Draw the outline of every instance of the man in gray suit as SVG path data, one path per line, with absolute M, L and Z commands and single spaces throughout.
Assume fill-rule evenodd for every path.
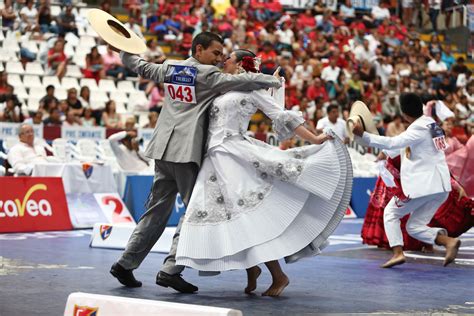
M 208 123 L 208 109 L 215 97 L 230 90 L 248 91 L 281 86 L 279 80 L 271 76 L 260 74 L 245 73 L 237 75 L 224 74 L 215 66 L 222 61 L 223 41 L 219 35 L 204 31 L 195 37 L 192 44 L 192 56 L 184 61 L 167 60 L 161 65 L 147 62 L 137 56 L 122 52 L 121 55 L 124 65 L 145 78 L 165 84 L 165 101 L 152 139 L 146 151 L 146 155 L 155 160 L 155 179 L 147 203 L 147 210 L 140 219 L 121 258 L 112 267 L 110 272 L 123 284 L 130 287 L 140 287 L 142 283 L 134 278 L 132 271 L 139 266 L 156 242 L 162 235 L 172 211 L 176 196 L 179 191 L 185 205 L 188 205 L 203 157 Z M 158 285 L 171 288 L 184 293 L 194 293 L 199 289 L 184 280 L 180 274 L 185 267 L 175 265 L 175 259 L 182 217 L 174 235 L 171 250 L 155 280 Z

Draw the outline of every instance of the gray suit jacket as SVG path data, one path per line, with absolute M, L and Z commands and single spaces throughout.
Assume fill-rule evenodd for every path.
M 236 75 L 224 74 L 215 66 L 201 64 L 193 57 L 183 61 L 168 60 L 161 64 L 150 63 L 137 56 L 122 52 L 121 56 L 123 64 L 136 73 L 145 78 L 161 83 L 165 82 L 165 76 L 169 81 L 169 67 L 175 65 L 192 66 L 196 68 L 195 88 L 196 104 L 191 104 L 170 98 L 169 93 L 165 90 L 165 101 L 151 141 L 146 150 L 146 155 L 151 158 L 165 161 L 181 163 L 194 162 L 200 165 L 202 161 L 208 126 L 208 115 L 207 110 L 217 96 L 231 90 L 248 91 L 266 88 L 281 87 L 279 80 L 272 76 L 260 74 L 247 73 Z

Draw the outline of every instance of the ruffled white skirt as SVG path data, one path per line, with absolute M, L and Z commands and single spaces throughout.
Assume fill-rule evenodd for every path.
M 175 263 L 204 271 L 222 271 L 234 269 L 245 269 L 264 262 L 284 258 L 289 264 L 303 257 L 317 255 L 327 244 L 327 239 L 342 220 L 350 200 L 352 187 L 352 167 L 348 151 L 338 138 L 320 145 L 311 145 L 284 151 L 254 139 L 238 136 L 232 136 L 219 145 L 209 150 L 201 169 L 182 225 Z

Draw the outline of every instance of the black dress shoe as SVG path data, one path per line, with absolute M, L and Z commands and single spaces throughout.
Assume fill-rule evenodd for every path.
M 162 271 L 160 271 L 157 276 L 156 280 L 156 284 L 165 287 L 170 287 L 181 293 L 193 293 L 197 291 L 198 291 L 198 287 L 195 286 L 190 283 L 186 282 L 181 276 L 180 274 L 171 275 L 166 273 Z
M 120 283 L 128 287 L 140 287 L 142 286 L 142 282 L 135 279 L 132 270 L 127 270 L 117 263 L 114 263 L 111 268 L 110 273 L 116 278 L 117 278 Z

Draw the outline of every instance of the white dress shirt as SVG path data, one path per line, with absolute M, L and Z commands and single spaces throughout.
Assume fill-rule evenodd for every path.
M 29 175 L 32 173 L 34 164 L 41 163 L 47 163 L 45 148 L 41 145 L 35 143 L 33 147 L 22 142 L 16 144 L 9 150 L 7 159 L 13 170 L 16 175 Z
M 401 166 L 400 175 L 403 192 L 408 198 L 416 198 L 438 193 L 451 191 L 450 175 L 444 152 L 435 148 L 428 125 L 436 122 L 430 117 L 423 115 L 411 124 L 406 131 L 395 137 L 387 137 L 375 135 L 365 132 L 362 137 L 362 142 L 366 145 L 382 149 L 386 149 L 388 154 L 392 156 L 401 155 Z M 360 141 L 360 137 L 355 138 Z
M 108 138 L 110 142 L 111 148 L 115 155 L 120 166 L 124 171 L 135 172 L 141 172 L 147 170 L 149 167 L 149 159 L 145 157 L 142 152 L 138 152 L 134 150 L 130 150 L 124 145 L 119 142 L 126 137 L 128 132 L 122 131 L 112 135 Z
M 340 72 L 340 68 L 336 66 L 337 67 L 333 68 L 331 66 L 328 66 L 324 67 L 321 74 L 321 78 L 327 82 L 333 81 L 331 82 L 336 82 Z
M 328 118 L 329 117 L 323 117 L 325 118 L 320 119 L 317 124 L 317 129 L 323 129 L 327 127 L 331 128 L 339 138 L 343 141 L 347 136 L 346 127 L 346 123 L 343 119 L 339 118 L 337 120 L 335 124 L 331 122 Z

